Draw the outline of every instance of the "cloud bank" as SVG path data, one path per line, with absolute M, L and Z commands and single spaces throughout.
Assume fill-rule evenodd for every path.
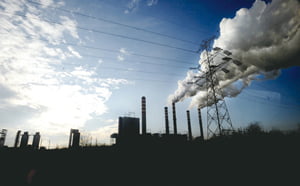
M 52 1 L 43 1 L 43 6 L 35 6 L 29 3 L 25 0 L 5 0 L 0 2 L 0 6 L 2 14 L 0 18 L 0 117 L 1 127 L 9 129 L 10 134 L 18 129 L 32 131 L 30 132 L 40 131 L 42 135 L 47 135 L 68 134 L 70 128 L 80 128 L 84 126 L 86 122 L 95 115 L 99 116 L 107 111 L 106 101 L 109 99 L 112 93 L 111 89 L 129 82 L 124 79 L 116 79 L 112 78 L 104 79 L 99 77 L 94 69 L 89 69 L 79 65 L 67 65 L 74 60 L 78 60 L 83 58 L 76 49 L 70 46 L 66 46 L 65 41 L 80 42 L 80 36 L 76 28 L 78 23 L 69 17 L 57 15 L 54 19 L 60 24 L 51 24 L 41 18 L 47 15 L 47 6 L 56 7 L 63 6 L 64 3 L 55 3 Z
M 217 84 L 221 90 L 218 97 L 235 97 L 254 80 L 275 79 L 280 73 L 280 69 L 296 66 L 300 66 L 300 34 L 299 30 L 300 24 L 300 3 L 296 0 L 273 0 L 270 4 L 260 0 L 256 0 L 250 9 L 243 8 L 237 11 L 234 18 L 224 18 L 220 23 L 220 36 L 213 42 L 213 48 L 218 48 L 225 49 L 221 52 L 223 56 L 217 55 L 215 50 L 209 51 L 209 55 L 216 56 L 211 65 L 219 65 L 224 61 L 223 57 L 230 57 L 237 60 L 230 60 L 225 66 L 225 71 L 220 70 L 216 72 L 217 80 Z M 192 97 L 190 106 L 203 107 L 213 104 L 213 100 L 207 100 L 206 81 L 196 77 L 202 76 L 208 71 L 207 67 L 206 54 L 202 51 L 199 63 L 202 71 L 196 73 L 191 71 L 187 72 L 187 77 L 183 80 L 178 81 L 178 87 L 174 94 L 169 96 L 168 101 L 171 102 L 183 101 L 185 98 Z M 231 51 L 232 55 L 223 51 Z

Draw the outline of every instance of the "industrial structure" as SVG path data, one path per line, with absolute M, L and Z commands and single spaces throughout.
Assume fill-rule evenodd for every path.
M 177 126 L 176 111 L 175 102 L 173 102 L 172 105 L 173 116 L 173 120 L 174 134 L 175 136 L 177 133 Z
M 3 147 L 5 143 L 7 132 L 7 130 L 6 129 L 2 129 L 2 131 L 0 133 L 0 147 Z
M 139 130 L 140 132 L 139 119 L 140 118 L 128 117 L 119 117 L 118 129 L 118 133 L 117 142 L 118 144 L 134 142 L 139 136 L 140 135 Z
M 187 140 L 191 141 L 193 140 L 190 113 L 189 109 L 187 112 L 187 122 L 188 134 L 177 134 L 177 125 L 176 110 L 175 103 L 172 103 L 173 123 L 174 129 L 174 133 L 171 134 L 170 132 L 168 107 L 164 107 L 165 123 L 165 133 L 163 134 L 156 133 L 150 134 L 152 133 L 146 133 L 146 98 L 143 96 L 141 100 L 141 127 L 142 129 L 140 134 L 140 119 L 135 117 L 119 117 L 118 129 L 118 133 L 111 134 L 111 138 L 116 140 L 116 144 L 139 144 L 137 143 L 151 144 L 159 142 L 160 143 L 178 143 L 187 142 Z M 204 140 L 202 121 L 200 109 L 198 109 L 199 118 L 200 134 L 200 138 Z
M 21 132 L 21 130 L 18 130 L 16 136 L 14 146 L 16 149 L 19 145 L 19 143 Z
M 38 132 L 37 131 L 33 137 L 32 146 L 33 149 L 39 149 L 40 139 L 40 133 Z
M 206 55 L 206 59 L 204 60 L 207 64 L 207 68 L 203 75 L 195 77 L 197 80 L 194 82 L 189 82 L 193 84 L 197 84 L 201 79 L 206 79 L 207 99 L 206 103 L 207 111 L 207 138 L 218 135 L 223 135 L 223 132 L 226 131 L 233 130 L 233 126 L 229 114 L 223 95 L 222 91 L 219 86 L 219 82 L 216 73 L 217 71 L 222 70 L 224 74 L 229 72 L 229 70 L 225 68 L 226 64 L 233 58 L 230 57 L 231 52 L 222 49 L 217 47 L 213 48 L 214 54 L 209 54 L 208 50 L 211 49 L 211 43 L 214 38 L 203 41 L 201 46 Z M 223 62 L 219 64 L 214 64 L 213 59 L 219 54 L 226 56 L 222 58 Z M 242 65 L 239 61 L 233 59 L 233 63 L 237 65 Z M 195 69 L 201 71 L 200 66 Z
M 147 131 L 146 126 L 146 98 L 143 96 L 141 99 L 141 105 L 142 121 L 142 135 L 146 135 Z
M 202 122 L 201 110 L 202 109 L 198 108 L 198 116 L 199 124 L 200 132 L 200 136 L 201 140 L 204 140 L 203 123 Z
M 24 148 L 28 146 L 29 134 L 27 131 L 25 132 L 24 132 L 21 138 L 20 148 Z
M 119 117 L 118 129 L 118 133 L 111 134 L 111 138 L 116 140 L 116 144 L 135 144 L 139 143 L 156 144 L 157 142 L 161 143 L 178 143 L 187 142 L 187 140 L 191 141 L 193 140 L 191 123 L 190 114 L 189 110 L 186 111 L 187 117 L 187 122 L 188 134 L 178 134 L 177 129 L 176 110 L 175 103 L 172 103 L 173 124 L 174 128 L 174 131 L 171 135 L 170 131 L 168 107 L 164 107 L 165 123 L 165 134 L 155 133 L 147 133 L 146 122 L 146 97 L 143 96 L 141 100 L 141 128 L 140 125 L 140 119 L 136 117 L 131 117 L 127 116 L 123 117 Z M 30 134 L 26 130 L 22 135 L 20 130 L 18 130 L 15 137 L 14 146 L 16 148 L 25 148 L 29 147 L 33 149 L 39 149 L 41 138 L 39 131 L 34 134 Z M 70 148 L 75 148 L 80 146 L 80 133 L 78 129 L 70 129 L 69 143 L 68 146 Z M 200 107 L 198 110 L 201 139 L 204 139 L 201 112 Z M 0 147 L 4 146 L 7 130 L 3 129 L 0 134 Z M 28 144 L 30 136 L 33 136 L 32 140 L 32 144 Z
M 14 144 L 14 148 L 19 148 L 17 147 L 24 148 L 25 148 L 31 145 L 28 144 L 30 136 L 33 136 L 31 147 L 34 149 L 39 149 L 40 142 L 41 136 L 39 132 L 37 132 L 34 134 L 29 134 L 28 130 L 27 132 L 26 130 L 21 136 L 21 130 L 18 130 L 16 135 Z M 21 143 L 20 140 L 20 136 L 21 138 Z
M 188 137 L 190 141 L 193 139 L 192 134 L 191 124 L 190 117 L 190 111 L 189 110 L 185 111 L 187 112 L 187 118 L 188 132 Z
M 168 111 L 168 107 L 164 107 L 165 115 L 165 131 L 166 135 L 167 135 L 171 134 L 169 132 L 169 126 Z
M 78 129 L 70 129 L 69 143 L 68 146 L 70 148 L 77 148 L 79 147 L 80 139 L 80 133 Z

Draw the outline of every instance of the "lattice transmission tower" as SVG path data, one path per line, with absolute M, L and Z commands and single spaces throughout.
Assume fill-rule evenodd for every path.
M 240 65 L 240 62 L 229 57 L 232 53 L 217 47 L 213 49 L 215 53 L 209 53 L 209 50 L 211 50 L 211 43 L 213 38 L 202 42 L 200 51 L 204 51 L 206 58 L 202 63 L 206 62 L 206 68 L 202 76 L 195 77 L 197 80 L 193 83 L 197 84 L 201 79 L 205 79 L 205 84 L 202 80 L 202 86 L 206 86 L 207 94 L 207 99 L 205 104 L 207 108 L 207 138 L 214 137 L 212 136 L 222 135 L 229 132 L 233 131 L 233 127 L 231 119 L 227 108 L 222 90 L 219 85 L 219 81 L 217 77 L 217 73 L 229 73 L 229 70 L 226 69 L 226 64 L 232 60 L 236 65 Z M 214 58 L 219 55 L 223 55 L 222 62 L 218 64 L 214 62 Z M 200 66 L 197 69 L 201 72 Z

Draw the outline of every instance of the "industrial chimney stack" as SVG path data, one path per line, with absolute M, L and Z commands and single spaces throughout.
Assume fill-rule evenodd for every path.
M 19 144 L 20 134 L 21 136 L 21 130 L 18 130 L 16 136 L 15 140 L 14 147 L 17 148 Z
M 176 112 L 175 108 L 176 110 L 175 106 L 175 102 L 172 103 L 173 117 L 173 122 L 174 130 L 174 134 L 177 135 L 177 129 L 176 116 Z
M 168 107 L 164 107 L 165 113 L 165 123 L 166 131 L 166 135 L 169 135 L 169 125 L 168 112 Z
M 199 121 L 200 131 L 201 139 L 204 140 L 203 126 L 202 121 L 201 113 L 201 109 L 199 107 L 198 109 L 198 113 Z
M 27 147 L 28 143 L 29 136 L 28 132 L 24 132 L 21 138 L 21 142 L 20 147 L 23 148 Z
M 37 133 L 33 136 L 32 147 L 34 149 L 39 149 L 40 139 L 40 133 L 39 132 L 35 132 Z
M 142 114 L 142 135 L 146 135 L 147 130 L 146 129 L 146 98 L 143 96 L 141 100 Z
M 188 131 L 188 135 L 190 142 L 192 139 L 192 132 L 191 127 L 190 114 L 189 110 L 185 111 L 187 112 L 187 117 Z

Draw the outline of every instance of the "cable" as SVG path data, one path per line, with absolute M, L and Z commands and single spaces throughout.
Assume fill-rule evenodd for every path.
M 129 28 L 144 32 L 149 33 L 160 36 L 183 42 L 191 44 L 199 45 L 197 44 L 199 43 L 191 41 L 178 38 L 179 37 L 176 37 L 161 33 L 157 32 L 156 32 L 142 28 L 137 27 L 114 21 L 89 15 L 78 12 L 65 9 L 57 7 L 49 6 L 47 6 L 53 9 L 54 9 L 66 12 L 71 14 L 75 14 L 81 16 L 93 19 L 104 22 L 112 24 Z M 44 6 L 44 4 L 36 2 L 29 0 L 27 0 L 27 2 L 40 6 Z
M 67 42 L 60 42 L 60 44 L 68 46 L 74 46 L 89 49 L 99 50 L 107 52 L 116 53 L 120 53 L 120 51 L 118 50 L 107 49 L 98 47 L 91 46 L 85 45 L 80 45 L 75 43 Z M 143 54 L 134 53 L 130 53 L 130 55 L 132 55 L 147 58 L 162 60 L 166 61 L 170 61 L 174 63 L 189 64 L 194 64 L 192 63 L 188 63 L 185 61 L 178 60 L 176 59 L 160 57 L 156 56 L 152 56 Z M 26 38 L 32 40 L 38 40 L 42 41 L 49 42 L 48 40 L 40 38 L 36 38 L 38 37 L 35 35 L 33 35 L 27 34 Z M 1 34 L 6 34 L 13 35 L 7 31 L 9 33 L 0 33 Z M 3 28 L 2 25 L 1 27 Z
M 122 68 L 107 66 L 102 66 L 98 68 L 103 69 L 108 69 L 120 71 L 133 72 L 143 73 L 154 74 L 164 75 L 173 76 L 181 76 L 181 74 L 171 73 L 163 73 L 163 74 L 159 72 L 149 71 L 138 70 L 132 69 Z M 80 64 L 68 63 L 63 63 L 59 65 L 66 65 L 77 66 Z
M 137 41 L 162 47 L 164 47 L 179 50 L 186 52 L 193 53 L 197 53 L 197 51 L 192 50 L 184 48 L 173 46 L 167 44 L 151 41 L 146 40 L 137 38 L 124 35 L 111 33 L 99 30 L 91 29 L 83 27 L 78 26 L 74 27 L 70 25 L 68 25 L 68 26 L 82 30 L 90 32 L 92 32 L 107 35 L 120 38 Z M 51 21 L 43 19 L 43 21 L 53 24 L 59 24 L 57 25 L 67 26 L 63 24 L 55 21 Z M 7 14 L 20 16 L 26 18 L 28 18 L 28 16 L 19 14 L 11 14 L 6 12 L 2 13 L 4 12 L 0 13 L 0 14 L 4 15 Z M 38 19 L 31 17 L 33 19 L 40 20 Z
M 256 100 L 256 102 L 263 104 L 267 103 L 274 106 L 282 108 L 291 109 L 298 109 L 296 110 L 300 109 L 300 106 L 296 105 L 290 105 L 278 103 L 276 103 L 272 101 L 267 99 L 263 99 L 263 98 L 256 95 L 251 95 L 249 92 L 245 91 L 243 92 L 249 96 L 242 95 L 240 95 L 246 99 L 250 100 L 253 99 L 251 100 Z M 259 100 L 261 101 L 258 101 Z
M 186 68 L 185 66 L 173 65 L 168 64 L 154 63 L 145 61 L 135 60 L 130 59 L 130 61 L 132 61 L 138 63 L 148 64 L 152 65 L 165 66 L 177 68 Z M 116 58 L 110 57 L 106 57 L 93 55 L 81 53 L 79 54 L 82 56 L 93 58 L 102 59 L 107 59 L 116 60 Z
M 98 68 L 102 69 L 106 69 L 119 71 L 132 72 L 142 73 L 151 74 L 161 75 L 172 76 L 181 76 L 181 74 L 171 73 L 165 73 L 167 72 L 162 73 L 154 71 L 150 71 L 138 70 L 125 68 L 121 68 L 109 66 L 102 66 Z M 83 64 L 67 63 L 61 63 L 59 64 L 53 64 L 54 66 L 56 65 L 60 65 L 64 68 L 63 66 L 67 65 L 68 66 L 75 66 L 82 65 L 82 66 L 84 65 L 91 66 L 87 64 Z M 24 59 L 31 60 L 33 59 L 27 58 L 21 58 Z

